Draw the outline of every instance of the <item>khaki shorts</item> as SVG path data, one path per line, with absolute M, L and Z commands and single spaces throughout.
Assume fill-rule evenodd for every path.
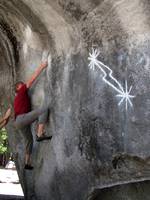
M 27 154 L 31 154 L 32 152 L 33 142 L 33 138 L 31 129 L 31 125 L 34 121 L 38 120 L 38 124 L 41 124 L 46 123 L 46 122 L 48 118 L 48 107 L 41 107 L 43 108 L 36 109 L 30 112 L 24 114 L 18 115 L 15 121 L 14 122 L 14 126 L 22 132 L 24 136 L 25 140 L 26 152 Z

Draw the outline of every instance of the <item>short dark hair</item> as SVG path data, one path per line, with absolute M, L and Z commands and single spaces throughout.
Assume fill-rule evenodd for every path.
M 16 91 L 16 87 L 20 84 L 24 84 L 24 82 L 23 81 L 19 81 L 15 83 L 15 89 Z
M 15 87 L 18 87 L 16 86 L 20 84 L 24 84 L 24 82 L 23 81 L 19 81 L 15 83 Z

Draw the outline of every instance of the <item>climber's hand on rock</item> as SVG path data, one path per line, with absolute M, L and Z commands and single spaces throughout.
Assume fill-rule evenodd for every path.
M 47 67 L 48 66 L 48 62 L 46 61 L 45 63 L 44 61 L 41 65 L 42 70 L 43 69 Z

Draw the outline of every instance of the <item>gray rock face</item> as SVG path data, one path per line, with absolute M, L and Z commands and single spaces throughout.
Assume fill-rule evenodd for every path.
M 146 182 L 130 184 L 121 185 L 112 187 L 113 188 L 105 188 L 100 190 L 95 191 L 95 194 L 93 194 L 93 198 L 91 199 L 99 200 L 103 199 L 108 200 L 117 199 L 115 200 L 126 199 L 135 199 L 139 200 L 144 199 L 149 200 L 149 183 L 147 180 Z M 96 196 L 100 196 L 98 197 L 96 199 Z
M 147 199 L 150 193 L 147 189 L 149 182 L 143 182 L 150 179 L 149 143 L 150 139 L 150 95 L 149 91 L 150 79 L 150 29 L 149 18 L 150 4 L 148 0 L 134 0 L 130 1 L 110 0 L 101 1 L 95 0 L 60 0 L 56 1 L 50 0 L 0 0 L 0 60 L 1 64 L 0 85 L 1 89 L 0 95 L 2 112 L 8 106 L 7 102 L 8 98 L 13 102 L 14 95 L 13 88 L 14 83 L 18 80 L 26 81 L 31 75 L 39 64 L 48 57 L 48 68 L 43 72 L 30 91 L 33 109 L 37 108 L 46 100 L 46 104 L 50 105 L 50 114 L 46 129 L 48 134 L 53 136 L 51 142 L 46 141 L 39 144 L 34 140 L 33 157 L 34 172 L 27 172 L 23 171 L 25 136 L 14 128 L 12 119 L 7 127 L 9 135 L 9 141 L 15 157 L 19 175 L 27 200 L 76 200 L 97 199 L 101 198 L 106 199 L 122 199 L 141 199 L 143 190 Z M 144 189 L 135 195 L 135 189 L 134 182 L 139 182 Z M 32 126 L 32 132 L 35 139 L 36 121 Z M 93 48 L 98 50 L 99 54 L 90 54 Z M 126 193 L 122 193 L 124 186 L 116 186 L 126 184 Z M 118 187 L 114 191 L 113 185 Z M 96 68 L 93 71 L 90 67 Z M 107 191 L 102 190 L 107 187 Z

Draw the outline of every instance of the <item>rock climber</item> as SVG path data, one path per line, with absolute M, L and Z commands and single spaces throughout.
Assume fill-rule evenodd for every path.
M 47 120 L 48 116 L 48 107 L 46 106 L 45 105 L 37 109 L 33 110 L 31 110 L 31 103 L 30 98 L 28 92 L 33 83 L 41 73 L 43 69 L 47 67 L 47 62 L 45 62 L 40 65 L 29 80 L 25 83 L 21 81 L 17 82 L 15 85 L 15 91 L 16 93 L 14 101 L 14 126 L 24 134 L 25 142 L 25 164 L 24 169 L 28 170 L 32 170 L 34 168 L 31 164 L 31 158 L 33 142 L 33 138 L 31 130 L 31 125 L 34 121 L 38 119 L 38 123 L 36 135 L 36 141 L 39 142 L 45 140 L 49 140 L 53 137 L 45 135 L 45 124 Z M 6 112 L 2 121 L 2 126 L 6 125 L 8 121 L 11 114 L 11 108 L 9 108 Z

